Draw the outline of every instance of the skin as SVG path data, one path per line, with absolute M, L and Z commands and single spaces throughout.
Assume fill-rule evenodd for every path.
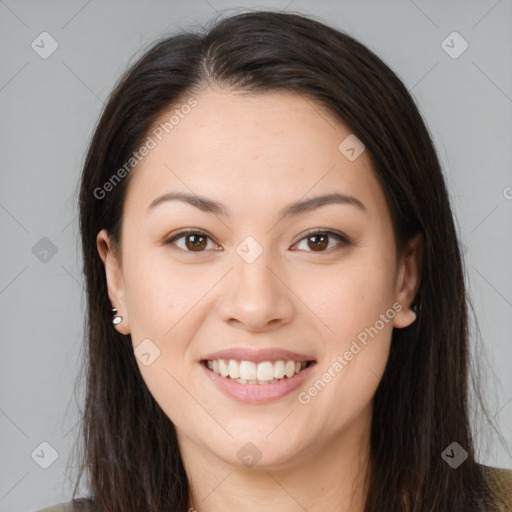
M 260 511 L 364 511 L 373 397 L 387 362 L 393 328 L 405 328 L 417 318 L 410 307 L 420 282 L 421 238 L 413 239 L 397 264 L 391 219 L 385 197 L 373 173 L 370 156 L 365 152 L 351 162 L 337 148 L 351 132 L 309 99 L 288 93 L 249 95 L 211 87 L 196 96 L 198 104 L 135 168 L 124 205 L 120 264 L 105 229 L 98 234 L 97 247 L 106 269 L 109 298 L 124 319 L 115 329 L 124 334 L 131 334 L 134 349 L 147 338 L 161 353 L 148 367 L 136 360 L 149 390 L 176 427 L 180 451 L 191 485 L 191 505 L 201 512 L 231 510 Z M 199 359 L 216 350 L 241 346 L 259 348 L 278 347 L 313 356 L 318 365 L 302 387 L 277 401 L 258 405 L 237 402 L 221 393 L 206 376 Z M 297 395 L 311 386 L 350 346 L 359 333 L 376 322 L 396 302 L 402 308 L 308 404 L 300 404 Z M 288 203 L 335 191 L 355 196 L 366 206 L 366 213 L 351 205 L 329 204 L 295 217 L 279 220 L 278 213 Z M 148 205 L 162 193 L 171 191 L 192 192 L 221 202 L 233 212 L 230 218 L 201 211 L 191 205 L 176 201 L 163 203 L 148 213 Z M 190 236 L 175 241 L 175 250 L 162 242 L 184 228 L 204 230 L 210 237 L 201 252 L 194 251 Z M 352 242 L 346 246 L 333 237 L 321 250 L 304 233 L 311 228 L 341 230 Z M 254 262 L 248 264 L 235 250 L 246 236 L 252 236 L 264 250 Z M 245 466 L 236 454 L 249 441 L 261 452 L 261 459 L 252 467 Z M 168 119 L 174 107 L 161 117 Z

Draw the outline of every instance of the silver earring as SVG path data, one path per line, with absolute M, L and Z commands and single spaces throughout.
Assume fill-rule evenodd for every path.
M 412 309 L 415 313 L 419 313 L 417 312 L 422 310 L 420 309 L 422 309 L 421 304 L 417 303 L 419 304 L 414 304 L 412 307 Z
M 122 317 L 120 316 L 113 316 L 112 323 L 113 325 L 117 325 L 122 321 Z M 118 312 L 118 309 L 116 308 L 112 308 L 111 313 L 114 315 Z

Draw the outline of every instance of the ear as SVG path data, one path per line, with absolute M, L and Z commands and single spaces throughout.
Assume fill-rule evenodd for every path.
M 106 229 L 102 229 L 97 236 L 97 249 L 105 267 L 106 278 L 109 298 L 113 308 L 118 308 L 116 315 L 122 316 L 122 322 L 113 327 L 122 334 L 129 334 L 129 321 L 125 298 L 125 291 L 121 265 L 115 252 L 112 247 L 111 240 Z
M 410 307 L 415 297 L 420 284 L 423 249 L 423 239 L 421 234 L 418 234 L 409 241 L 401 259 L 398 274 L 395 297 L 397 302 L 401 304 L 403 308 L 395 316 L 394 323 L 394 327 L 401 328 L 406 327 L 413 323 L 416 318 L 416 314 Z

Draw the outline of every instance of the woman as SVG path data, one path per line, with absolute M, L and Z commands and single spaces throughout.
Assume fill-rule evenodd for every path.
M 80 221 L 88 303 L 87 328 L 87 394 L 83 422 L 83 469 L 90 475 L 91 498 L 65 504 L 65 510 L 134 511 L 177 511 L 196 510 L 390 512 L 509 510 L 512 505 L 512 471 L 483 466 L 476 461 L 468 417 L 468 315 L 461 254 L 445 182 L 430 135 L 413 100 L 399 79 L 375 54 L 354 39 L 311 18 L 288 13 L 252 12 L 223 19 L 203 34 L 185 33 L 158 42 L 123 76 L 106 105 L 90 145 L 81 180 Z

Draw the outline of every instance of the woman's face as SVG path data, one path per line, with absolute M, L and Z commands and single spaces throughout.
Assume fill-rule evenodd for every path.
M 106 267 L 110 301 L 124 319 L 116 328 L 123 333 L 130 333 L 139 368 L 151 394 L 176 426 L 181 452 L 219 458 L 229 464 L 290 464 L 338 443 L 368 439 L 373 397 L 386 365 L 393 327 L 404 328 L 416 318 L 409 308 L 418 285 L 417 245 L 397 264 L 390 214 L 382 191 L 373 174 L 370 158 L 346 128 L 309 99 L 285 93 L 250 95 L 210 89 L 196 96 L 197 105 L 183 113 L 172 129 L 151 131 L 150 149 L 131 176 L 124 207 L 122 230 L 122 266 L 116 259 L 105 231 L 98 234 L 98 249 Z M 167 194 L 189 195 L 196 206 L 187 202 L 162 198 Z M 180 104 L 161 116 L 164 124 Z M 324 195 L 339 199 L 310 202 Z

